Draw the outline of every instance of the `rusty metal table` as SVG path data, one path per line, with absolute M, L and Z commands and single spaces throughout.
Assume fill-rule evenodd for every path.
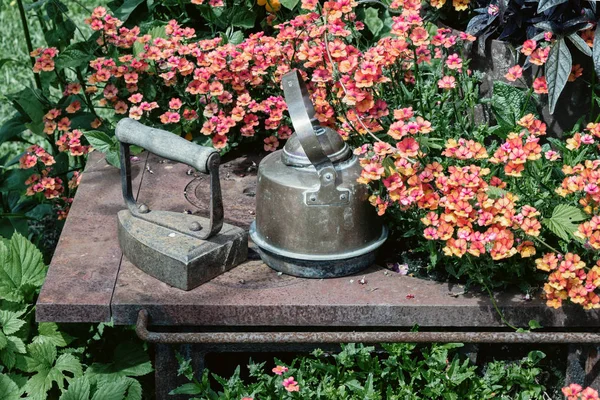
M 488 296 L 461 294 L 461 287 L 403 276 L 375 265 L 358 276 L 324 280 L 304 279 L 279 274 L 263 264 L 252 250 L 247 262 L 189 292 L 170 287 L 139 270 L 122 257 L 117 238 L 117 212 L 125 207 L 121 193 L 119 170 L 106 164 L 101 154 L 93 153 L 90 157 L 37 303 L 36 319 L 40 321 L 92 323 L 111 321 L 122 325 L 137 324 L 141 309 L 148 313 L 150 323 L 155 330 L 199 331 L 210 332 L 199 335 L 170 336 L 141 329 L 147 340 L 158 342 L 213 342 L 232 345 L 246 343 L 336 343 L 352 341 L 413 341 L 406 331 L 417 324 L 423 331 L 441 329 L 472 334 L 472 340 L 467 336 L 447 336 L 446 340 L 490 342 L 498 339 L 493 335 L 506 329 Z M 151 208 L 177 211 L 196 210 L 184 198 L 184 188 L 191 179 L 188 167 L 145 153 L 132 166 L 137 198 Z M 573 307 L 556 310 L 550 309 L 539 299 L 525 301 L 521 295 L 497 295 L 498 306 L 512 325 L 525 326 L 533 318 L 545 327 L 575 332 L 595 330 L 600 324 L 600 313 Z M 221 164 L 221 176 L 226 222 L 247 228 L 253 218 L 257 157 L 242 156 Z M 157 362 L 173 365 L 172 353 L 167 345 L 158 345 Z M 164 381 L 157 396 L 165 396 L 172 383 L 157 372 L 157 382 Z M 439 336 L 420 336 L 425 341 L 444 339 Z M 512 341 L 510 335 L 499 340 Z M 208 184 L 205 180 L 206 192 L 208 198 Z

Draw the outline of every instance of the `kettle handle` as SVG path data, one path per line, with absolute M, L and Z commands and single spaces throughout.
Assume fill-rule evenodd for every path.
M 198 145 L 188 141 L 167 131 L 146 126 L 130 118 L 125 118 L 118 123 L 115 130 L 115 134 L 121 145 L 120 159 L 121 163 L 121 179 L 123 196 L 130 212 L 136 217 L 189 235 L 191 233 L 198 238 L 204 240 L 218 233 L 223 225 L 224 214 L 219 176 L 219 170 L 220 158 L 219 154 L 215 149 Z M 166 225 L 164 221 L 155 220 L 147 206 L 143 204 L 137 204 L 132 190 L 130 159 L 130 145 L 140 146 L 153 153 L 168 159 L 184 163 L 195 168 L 199 171 L 210 175 L 210 200 L 209 205 L 210 223 L 208 229 L 198 233 L 198 227 L 183 227 Z
M 337 178 L 336 172 L 332 162 L 323 150 L 323 146 L 330 146 L 326 137 L 319 134 L 322 129 L 315 115 L 315 111 L 308 92 L 307 88 L 298 71 L 294 69 L 285 74 L 282 78 L 282 82 L 285 99 L 295 132 L 306 155 L 317 171 L 321 181 L 322 186 L 335 185 Z

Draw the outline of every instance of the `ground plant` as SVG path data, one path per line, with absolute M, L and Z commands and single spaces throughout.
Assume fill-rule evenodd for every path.
M 196 378 L 188 360 L 179 357 L 181 365 L 179 373 L 191 381 L 174 390 L 171 394 L 186 394 L 195 399 L 324 399 L 389 399 L 405 400 L 430 399 L 485 399 L 489 398 L 510 400 L 548 399 L 545 384 L 548 377 L 538 365 L 545 355 L 538 351 L 532 351 L 524 358 L 511 362 L 494 362 L 487 364 L 483 373 L 465 357 L 456 352 L 462 344 L 435 344 L 431 346 L 419 346 L 412 344 L 382 344 L 383 351 L 376 352 L 374 347 L 350 344 L 343 346 L 341 353 L 331 354 L 316 349 L 310 356 L 298 357 L 288 365 L 275 359 L 276 366 L 270 370 L 265 369 L 265 363 L 256 364 L 251 362 L 248 366 L 249 379 L 242 379 L 239 366 L 231 377 L 225 378 L 205 371 L 200 378 Z M 211 378 L 217 382 L 211 386 Z
M 0 240 L 0 398 L 5 400 L 30 399 L 90 400 L 113 399 L 142 399 L 142 381 L 136 379 L 152 372 L 152 366 L 143 344 L 133 339 L 136 335 L 119 329 L 116 342 L 114 328 L 103 324 L 96 326 L 74 326 L 62 327 L 54 323 L 34 323 L 35 301 L 45 277 L 47 269 L 40 251 L 19 233 L 15 233 L 10 240 Z M 105 354 L 110 354 L 108 361 Z

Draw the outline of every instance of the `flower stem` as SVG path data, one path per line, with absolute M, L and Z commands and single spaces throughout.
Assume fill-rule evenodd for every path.
M 18 7 L 21 21 L 22 22 L 23 30 L 27 47 L 30 54 L 34 51 L 33 47 L 30 34 L 26 15 L 22 0 L 17 0 Z M 34 73 L 34 78 L 37 90 L 42 90 L 42 86 L 40 77 L 38 73 Z M 30 60 L 33 68 L 35 64 L 35 57 L 30 56 Z
M 497 312 L 501 319 L 507 326 L 516 331 L 518 328 L 508 322 L 501 311 L 497 305 L 497 304 L 493 295 L 493 294 L 489 288 L 485 283 L 481 282 L 488 293 L 493 306 L 496 312 Z

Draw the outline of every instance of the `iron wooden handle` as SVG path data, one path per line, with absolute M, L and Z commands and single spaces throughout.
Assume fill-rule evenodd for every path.
M 209 160 L 214 163 L 216 158 L 218 163 L 218 153 L 215 149 L 198 145 L 167 131 L 146 126 L 130 118 L 125 118 L 118 123 L 116 127 L 115 134 L 119 141 L 126 144 L 139 146 L 155 154 L 168 159 L 186 164 L 193 167 L 203 173 L 209 174 Z
M 221 189 L 219 178 L 219 170 L 220 158 L 218 152 L 214 149 L 197 145 L 166 131 L 149 127 L 129 118 L 125 118 L 118 123 L 114 133 L 121 143 L 120 159 L 121 163 L 121 179 L 123 195 L 126 204 L 132 215 L 152 223 L 167 227 L 184 234 L 195 232 L 195 236 L 203 240 L 207 239 L 217 234 L 223 226 L 224 214 Z M 208 228 L 198 232 L 198 226 L 168 226 L 154 219 L 150 209 L 144 204 L 138 204 L 133 194 L 130 155 L 130 145 L 137 145 L 155 154 L 171 160 L 187 164 L 204 173 L 210 174 L 210 195 L 209 206 L 210 222 Z

